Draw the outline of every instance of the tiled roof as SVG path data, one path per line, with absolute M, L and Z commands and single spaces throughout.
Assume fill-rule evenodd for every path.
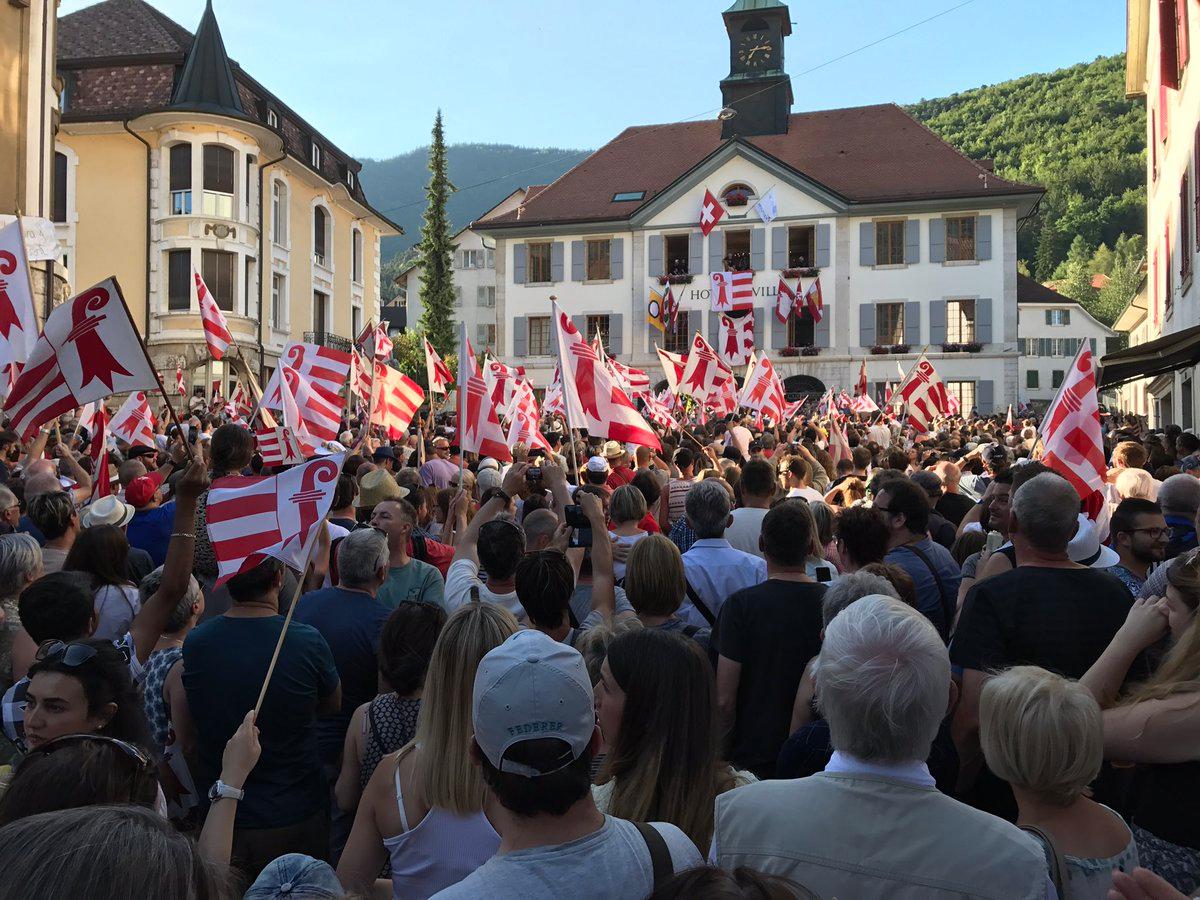
M 1045 303 L 1074 304 L 1076 301 L 1039 282 L 1035 279 L 1018 273 L 1017 278 L 1017 299 L 1019 303 Z
M 795 114 L 790 117 L 788 133 L 739 139 L 853 204 L 926 199 L 972 198 L 1016 193 L 1041 194 L 1042 188 L 1001 179 L 968 158 L 893 103 Z M 626 219 L 723 146 L 720 120 L 630 127 L 524 203 L 518 218 L 517 210 L 480 221 L 488 226 L 544 224 Z M 638 205 L 611 201 L 616 192 L 646 191 L 646 201 Z
M 58 64 L 69 85 L 63 122 L 122 119 L 169 108 L 178 65 L 183 65 L 194 35 L 142 0 L 105 0 L 59 19 Z M 276 129 L 288 154 L 311 168 L 310 139 L 322 147 L 319 175 L 330 183 L 343 185 L 358 202 L 371 209 L 358 177 L 352 189 L 346 182 L 345 168 L 357 174 L 362 165 L 330 142 L 234 61 L 230 61 L 245 118 L 265 128 L 267 107 L 276 111 L 281 125 Z M 401 230 L 380 213 L 375 215 Z

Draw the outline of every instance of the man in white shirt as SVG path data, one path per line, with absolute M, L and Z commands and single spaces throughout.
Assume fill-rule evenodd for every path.
M 1040 842 L 1004 820 L 962 804 L 939 792 L 925 762 L 946 710 L 955 701 L 948 651 L 930 622 L 897 599 L 873 594 L 851 603 L 828 623 L 815 671 L 816 690 L 829 725 L 834 752 L 823 773 L 802 779 L 762 781 L 718 796 L 710 859 L 726 871 L 749 864 L 759 871 L 795 879 L 819 896 L 911 900 L 980 895 L 981 884 L 989 897 L 1055 898 Z
M 880 422 L 876 422 L 867 429 L 867 433 L 869 441 L 876 444 L 882 449 L 889 449 L 891 442 L 891 432 L 888 426 Z
M 494 496 L 482 505 L 470 522 L 466 522 L 467 496 L 459 494 L 449 512 L 449 517 L 457 520 L 456 532 L 461 535 L 446 577 L 444 605 L 451 612 L 472 600 L 473 589 L 477 589 L 481 600 L 493 602 L 505 607 L 521 621 L 525 621 L 525 612 L 516 595 L 514 577 L 517 565 L 525 552 L 525 533 L 511 518 L 497 518 L 506 508 L 511 496 L 517 493 L 524 481 L 526 464 L 514 465 L 505 478 L 500 495 Z M 487 574 L 486 586 L 478 576 L 481 563 Z
M 812 477 L 812 470 L 809 462 L 800 456 L 791 457 L 785 470 L 787 480 L 788 490 L 787 497 L 792 498 L 798 497 L 810 501 L 823 501 L 823 494 L 811 487 Z
M 731 523 L 725 531 L 725 539 L 736 549 L 763 559 L 763 553 L 759 544 L 762 522 L 769 509 L 778 489 L 773 466 L 763 459 L 752 459 L 743 466 L 741 479 L 739 485 L 743 506 L 736 509 L 731 513 Z
M 730 426 L 727 435 L 726 444 L 734 446 L 741 455 L 742 459 L 746 461 L 750 456 L 750 445 L 753 435 L 747 426 L 748 420 L 744 419 Z
M 713 625 L 726 598 L 736 591 L 761 583 L 766 577 L 766 564 L 763 559 L 734 548 L 725 537 L 725 531 L 731 522 L 729 494 L 724 486 L 716 479 L 708 479 L 694 485 L 687 493 L 685 518 L 698 538 L 682 557 L 689 591 L 677 614 L 689 623 L 702 627 Z

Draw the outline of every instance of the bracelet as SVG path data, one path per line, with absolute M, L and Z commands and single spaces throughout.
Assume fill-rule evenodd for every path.
M 195 538 L 195 534 L 186 532 L 172 532 L 170 537 L 179 537 L 193 539 Z

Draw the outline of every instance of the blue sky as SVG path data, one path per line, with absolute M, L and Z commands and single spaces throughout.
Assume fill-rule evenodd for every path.
M 448 141 L 582 148 L 599 146 L 628 125 L 712 117 L 720 104 L 718 81 L 728 72 L 728 44 L 720 14 L 732 0 L 461 0 L 456 3 L 385 0 L 213 0 L 229 54 L 343 149 L 358 156 L 386 158 L 426 143 L 436 108 L 443 108 Z M 799 110 L 918 100 L 1113 54 L 1124 50 L 1124 4 L 1113 0 L 977 0 L 912 30 L 809 73 L 804 71 L 959 4 L 960 0 L 796 0 L 790 4 L 794 28 L 784 50 Z M 203 11 L 204 0 L 150 0 L 159 9 L 193 31 Z M 62 15 L 90 5 L 90 0 L 62 0 Z

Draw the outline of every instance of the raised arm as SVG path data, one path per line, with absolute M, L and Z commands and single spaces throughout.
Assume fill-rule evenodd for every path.
M 600 611 L 606 624 L 611 626 L 615 610 L 615 584 L 613 571 L 611 542 L 607 539 L 607 530 L 601 500 L 593 494 L 581 491 L 577 496 L 581 507 L 588 519 L 592 530 L 593 540 L 591 551 L 592 569 L 592 602 L 593 608 Z
M 176 503 L 172 531 L 159 590 L 145 602 L 130 628 L 139 662 L 145 663 L 163 631 L 170 615 L 186 594 L 194 566 L 195 512 L 198 497 L 208 487 L 209 481 L 204 464 L 198 461 L 192 463 L 176 483 Z
M 505 508 L 505 502 L 499 497 L 493 497 L 479 509 L 473 518 L 460 532 L 453 559 L 467 559 L 478 564 L 477 546 L 479 532 L 483 525 L 496 517 Z M 455 511 L 462 504 L 458 515 L 465 516 L 465 494 L 461 492 L 452 502 L 451 510 Z
M 219 780 L 230 787 L 244 790 L 245 781 L 257 762 L 261 752 L 257 727 L 254 723 L 254 713 L 252 709 L 246 715 L 241 725 L 227 743 L 223 755 Z M 206 861 L 224 867 L 228 867 L 232 850 L 234 824 L 238 803 L 236 799 L 224 798 L 211 805 L 198 841 L 199 853 Z
M 77 499 L 80 503 L 91 495 L 93 478 L 81 466 L 65 443 L 59 441 L 53 448 L 54 455 L 60 459 L 60 473 L 77 483 L 74 491 Z

